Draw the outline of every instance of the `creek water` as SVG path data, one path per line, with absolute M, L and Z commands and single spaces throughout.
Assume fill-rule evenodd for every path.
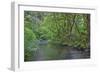
M 62 45 L 64 46 L 51 44 L 46 41 L 40 41 L 42 42 L 38 42 L 38 46 L 34 52 L 33 55 L 35 55 L 34 60 L 37 61 L 50 60 L 60 60 L 73 59 L 83 59 L 90 58 L 90 53 L 86 51 L 77 50 L 77 48 L 70 47 L 66 46 Z

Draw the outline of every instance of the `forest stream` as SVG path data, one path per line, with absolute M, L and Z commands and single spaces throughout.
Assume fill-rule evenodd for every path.
M 59 12 L 37 11 L 24 11 L 24 61 L 38 61 L 55 60 L 61 60 L 78 59 L 86 59 L 91 57 L 90 54 L 90 35 L 90 14 L 86 13 L 77 13 Z
M 90 56 L 88 52 L 89 51 L 83 51 L 76 49 L 75 49 L 72 47 L 65 46 L 63 45 L 64 46 L 57 45 L 53 45 L 49 43 L 48 42 L 47 40 L 43 40 L 41 41 L 42 40 L 38 41 L 38 45 L 37 50 L 32 54 L 35 55 L 35 59 L 33 60 L 37 61 L 48 60 L 58 60 L 71 59 L 84 59 L 85 57 L 85 59 L 90 57 Z

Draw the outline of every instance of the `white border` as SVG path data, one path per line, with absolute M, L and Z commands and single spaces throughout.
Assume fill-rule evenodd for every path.
M 96 27 L 95 29 L 96 25 L 96 8 L 86 7 L 87 6 L 83 7 L 82 5 L 82 7 L 70 5 L 68 6 L 52 6 L 38 5 L 34 5 L 31 3 L 26 3 L 28 4 L 22 3 L 13 3 L 12 6 L 12 15 L 13 13 L 12 22 L 12 32 L 13 30 L 12 35 L 12 46 L 13 44 L 12 49 L 12 60 L 11 69 L 17 71 L 17 70 L 21 70 L 25 69 L 25 70 L 29 69 L 27 70 L 31 69 L 29 70 L 34 69 L 43 69 L 61 67 L 71 67 L 76 66 L 74 67 L 79 66 L 88 66 L 95 65 L 96 63 L 96 48 L 95 50 L 96 46 L 95 44 L 96 42 L 94 38 L 95 38 Z M 24 10 L 29 11 L 41 11 L 56 12 L 68 12 L 72 13 L 70 12 L 75 13 L 87 13 L 91 14 L 91 26 L 90 24 L 91 30 L 91 59 L 81 59 L 71 60 L 67 60 L 51 61 L 46 61 L 30 62 L 24 62 Z

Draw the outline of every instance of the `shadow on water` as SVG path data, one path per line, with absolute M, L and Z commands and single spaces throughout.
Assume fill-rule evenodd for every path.
M 72 59 L 83 59 L 90 58 L 90 52 L 88 51 L 78 50 L 78 48 L 68 47 L 70 46 L 66 46 L 62 45 L 64 46 L 60 45 L 58 45 L 54 44 L 56 45 L 48 43 L 48 41 L 46 40 L 40 40 L 39 42 L 38 40 L 38 45 L 35 51 L 34 50 L 32 57 L 33 55 L 33 61 L 37 61 L 48 60 L 57 60 Z

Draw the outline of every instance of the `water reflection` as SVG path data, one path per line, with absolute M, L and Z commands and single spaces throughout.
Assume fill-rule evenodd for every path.
M 33 50 L 33 54 L 30 56 L 34 56 L 33 57 L 32 61 L 36 61 L 49 60 L 57 60 L 72 59 L 82 59 L 89 58 L 90 57 L 90 53 L 89 52 L 77 50 L 77 48 L 70 47 L 66 46 L 62 45 L 64 46 L 55 44 L 48 43 L 48 41 L 40 41 L 39 40 L 38 45 L 35 49 L 34 47 L 35 50 Z

